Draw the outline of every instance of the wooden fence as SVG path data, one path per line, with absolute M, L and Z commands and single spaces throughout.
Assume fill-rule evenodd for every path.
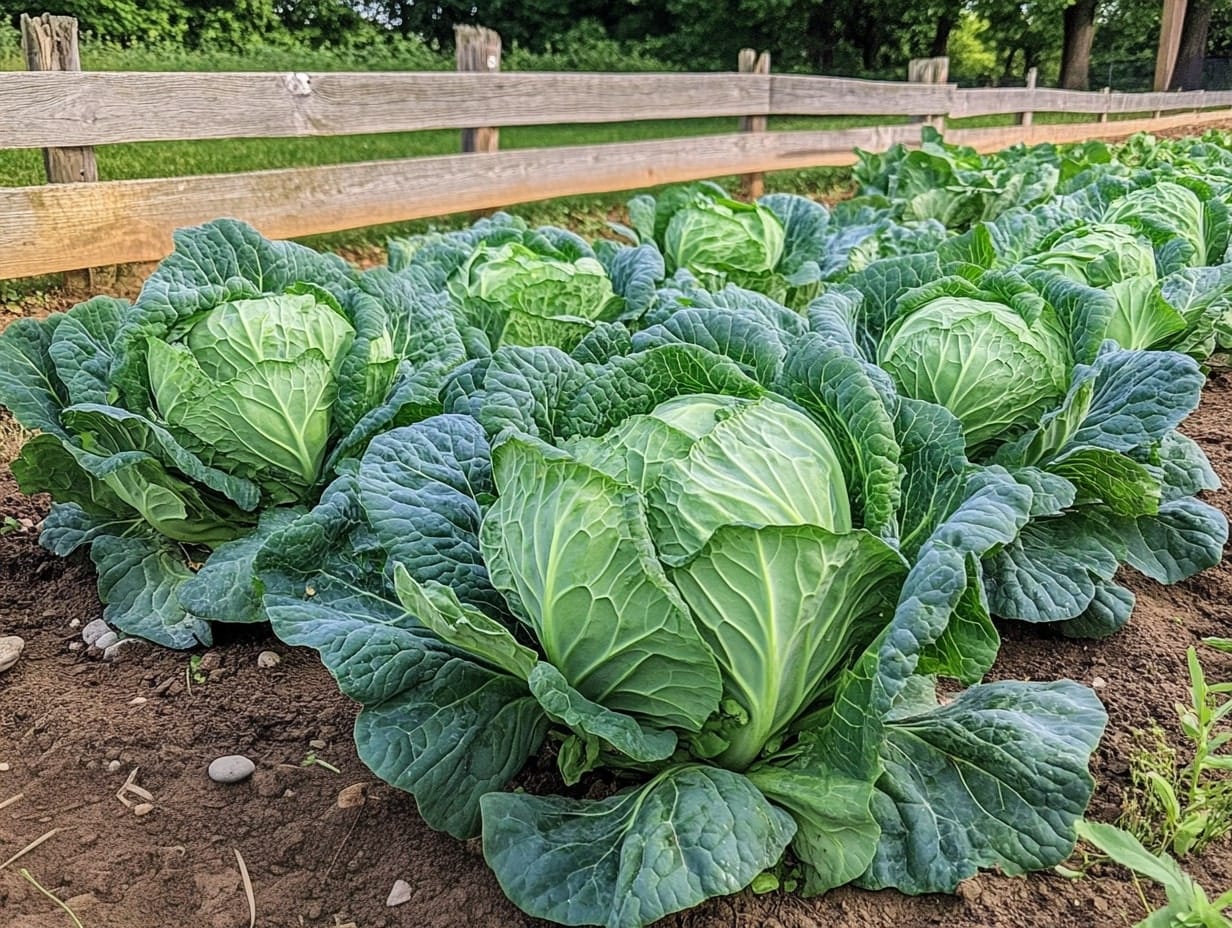
M 960 89 L 951 84 L 881 82 L 765 72 L 688 74 L 499 73 L 489 59 L 483 71 L 426 73 L 137 73 L 40 70 L 0 73 L 0 148 L 88 149 L 96 145 L 145 141 L 324 136 L 440 129 L 744 116 L 742 132 L 680 139 L 499 151 L 493 130 L 474 151 L 463 154 L 216 175 L 117 181 L 56 177 L 47 185 L 0 189 L 0 279 L 164 257 L 171 247 L 171 230 L 226 215 L 244 219 L 272 238 L 300 236 L 570 195 L 617 191 L 719 176 L 854 163 L 853 149 L 879 150 L 898 142 L 919 143 L 920 125 L 880 125 L 829 131 L 764 131 L 764 116 L 930 117 L 1079 111 L 1096 118 L 1086 123 L 1043 124 L 1029 119 L 1001 128 L 950 130 L 946 138 L 989 152 L 1017 142 L 1074 141 L 1232 118 L 1232 92 L 1090 93 L 1041 88 Z M 1105 121 L 1119 114 L 1155 114 L 1149 118 Z

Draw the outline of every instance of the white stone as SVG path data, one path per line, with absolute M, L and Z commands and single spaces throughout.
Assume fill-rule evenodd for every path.
M 399 879 L 394 883 L 387 900 L 387 907 L 394 907 L 403 904 L 411 899 L 413 894 L 410 886 L 406 881 Z
M 0 672 L 6 671 L 15 665 L 23 652 L 25 643 L 23 639 L 17 636 L 0 637 Z
M 113 631 L 109 631 L 98 637 L 93 643 L 93 647 L 104 651 L 119 641 L 119 636 Z
M 101 619 L 95 619 L 86 624 L 82 629 L 81 636 L 86 645 L 91 646 L 95 645 L 97 641 L 105 635 L 111 632 L 109 626 Z
M 281 661 L 281 657 L 275 652 L 269 650 L 265 650 L 260 653 L 257 658 L 257 666 L 262 669 L 270 669 L 279 665 Z
M 210 764 L 207 772 L 210 779 L 217 783 L 229 784 L 241 782 L 251 776 L 255 770 L 255 762 L 242 755 L 228 755 L 216 759 Z

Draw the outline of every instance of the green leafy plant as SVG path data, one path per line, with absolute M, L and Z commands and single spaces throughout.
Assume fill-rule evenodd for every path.
M 1165 853 L 1155 854 L 1145 848 L 1133 834 L 1108 824 L 1083 821 L 1077 825 L 1079 838 L 1093 845 L 1119 864 L 1140 875 L 1159 883 L 1165 890 L 1167 901 L 1165 906 L 1153 912 L 1143 897 L 1143 903 L 1149 914 L 1136 928 L 1230 928 L 1232 922 L 1223 913 L 1232 908 L 1232 890 L 1224 893 L 1212 901 L 1203 888 L 1181 868 L 1174 858 Z
M 176 648 L 211 639 L 208 620 L 254 622 L 263 618 L 250 564 L 261 537 L 315 499 L 341 460 L 360 453 L 369 438 L 400 416 L 404 422 L 438 411 L 437 389 L 445 373 L 466 356 L 447 302 L 422 282 L 381 269 L 361 275 L 339 258 L 290 243 L 268 241 L 240 222 L 222 220 L 175 234 L 176 249 L 149 278 L 135 303 L 101 296 L 43 320 L 21 319 L 0 332 L 0 401 L 23 426 L 40 432 L 26 443 L 10 467 L 25 493 L 49 492 L 56 504 L 44 523 L 41 542 L 59 555 L 87 546 L 98 570 L 105 619 L 122 631 Z
M 1195 648 L 1189 647 L 1187 654 L 1190 683 L 1188 704 L 1176 704 L 1175 709 L 1186 740 L 1185 759 L 1157 724 L 1145 735 L 1146 740 L 1130 758 L 1131 788 L 1126 797 L 1120 824 L 1149 847 L 1181 856 L 1199 851 L 1232 830 L 1232 753 L 1224 750 L 1232 739 L 1232 727 L 1226 723 L 1232 708 L 1232 683 L 1208 684 Z
M 1029 515 L 1031 491 L 1003 473 L 965 467 L 959 423 L 938 407 L 912 401 L 886 403 L 863 366 L 811 336 L 793 344 L 778 376 L 790 403 L 697 345 L 666 344 L 583 364 L 554 349 L 504 348 L 457 374 L 445 397 L 466 409 L 383 434 L 308 514 L 266 541 L 257 559 L 271 622 L 284 642 L 316 648 L 347 694 L 365 705 L 355 728 L 359 755 L 378 775 L 413 793 L 425 822 L 462 838 L 482 834 L 486 858 L 509 897 L 537 918 L 629 928 L 751 884 L 792 850 L 808 895 L 848 883 L 918 892 L 949 890 L 982 865 L 1017 873 L 1058 863 L 1073 847 L 1072 825 L 1092 789 L 1086 766 L 1104 717 L 1091 691 L 1072 684 L 992 683 L 940 698 L 932 673 L 977 681 L 997 651 L 974 563 L 989 547 L 1009 541 Z M 595 776 L 611 786 L 589 800 L 502 790 L 550 735 L 565 784 Z

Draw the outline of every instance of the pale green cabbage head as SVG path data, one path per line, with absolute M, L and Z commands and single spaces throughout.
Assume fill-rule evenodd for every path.
M 900 318 L 887 331 L 878 349 L 878 361 L 905 395 L 945 405 L 962 423 L 969 448 L 1038 423 L 1041 414 L 1062 399 L 1069 379 L 1069 352 L 1063 332 L 1049 316 L 1042 316 L 1032 325 L 1006 304 L 968 297 L 938 296 Z
M 355 336 L 354 328 L 326 295 L 314 293 L 276 295 L 222 303 L 172 333 L 167 340 L 152 337 L 147 341 L 149 382 L 159 414 L 179 440 L 213 466 L 256 480 L 276 498 L 291 499 L 316 482 L 331 436 L 331 415 L 339 366 Z M 381 345 L 374 344 L 371 350 L 380 353 Z
M 693 204 L 679 210 L 673 215 L 664 235 L 665 256 L 670 269 L 685 268 L 701 277 L 720 275 L 737 282 L 750 276 L 770 274 L 777 267 L 783 255 L 786 239 L 784 226 L 768 208 L 724 198 L 698 197 Z
M 1046 250 L 1023 261 L 1022 266 L 1056 271 L 1077 282 L 1100 288 L 1135 277 L 1156 278 L 1155 255 L 1150 243 L 1128 226 L 1115 223 L 1104 223 L 1084 226 L 1061 235 Z
M 519 243 L 479 247 L 449 285 L 470 323 L 485 332 L 493 349 L 502 345 L 534 346 L 547 344 L 570 351 L 593 326 L 621 304 L 606 271 L 600 262 L 591 256 L 568 260 L 542 255 Z

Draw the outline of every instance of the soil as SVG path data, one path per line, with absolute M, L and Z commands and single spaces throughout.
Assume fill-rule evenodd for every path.
M 0 860 L 51 835 L 0 872 L 0 923 L 6 928 L 68 928 L 70 917 L 22 876 L 22 870 L 70 907 L 84 928 L 241 928 L 250 922 L 239 856 L 252 880 L 257 926 L 269 928 L 514 928 L 544 925 L 521 914 L 502 895 L 475 841 L 460 842 L 425 827 L 410 797 L 376 781 L 356 757 L 350 731 L 357 707 L 342 696 L 312 651 L 284 647 L 264 629 L 224 630 L 197 670 L 207 682 L 194 682 L 188 654 L 141 646 L 108 663 L 74 649 L 81 625 L 102 615 L 88 558 L 57 559 L 38 547 L 36 528 L 0 534 L 0 635 L 20 634 L 28 643 L 22 659 L 0 679 Z M 1064 677 L 1094 684 L 1109 713 L 1109 728 L 1092 766 L 1098 785 L 1090 816 L 1109 821 L 1118 815 L 1135 733 L 1154 719 L 1175 736 L 1173 703 L 1187 698 L 1186 648 L 1208 635 L 1232 636 L 1232 556 L 1218 566 L 1170 589 L 1135 576 L 1127 580 L 1139 598 L 1131 624 L 1110 640 L 1084 643 L 1024 625 L 1003 626 L 1004 647 L 991 679 L 1049 680 Z M 747 892 L 715 900 L 661 923 L 669 928 L 1023 928 L 1121 928 L 1143 918 L 1138 892 L 1125 870 L 1103 863 L 1076 882 L 1050 872 L 1014 879 L 987 872 L 963 884 L 956 896 L 915 897 L 842 888 L 819 899 Z M 1225 484 L 1232 486 L 1232 375 L 1215 374 L 1185 430 L 1202 444 Z M 1185 863 L 1195 878 L 1217 893 L 1232 883 L 1232 840 L 1226 838 Z M 258 765 L 250 780 L 226 787 L 209 781 L 205 769 L 215 756 L 244 753 Z M 7 472 L 0 475 L 0 516 L 39 521 L 48 501 L 23 497 Z M 128 779 L 149 793 L 152 810 L 140 816 L 116 795 Z M 1212 680 L 1232 680 L 1232 656 L 1203 649 L 1202 660 Z M 399 878 L 410 884 L 411 899 L 395 908 L 385 906 L 391 887 Z M 358 784 L 363 804 L 339 806 L 339 793 Z M 1212 502 L 1232 514 L 1232 489 L 1209 494 Z M 256 657 L 266 649 L 281 655 L 276 668 L 260 669 Z

